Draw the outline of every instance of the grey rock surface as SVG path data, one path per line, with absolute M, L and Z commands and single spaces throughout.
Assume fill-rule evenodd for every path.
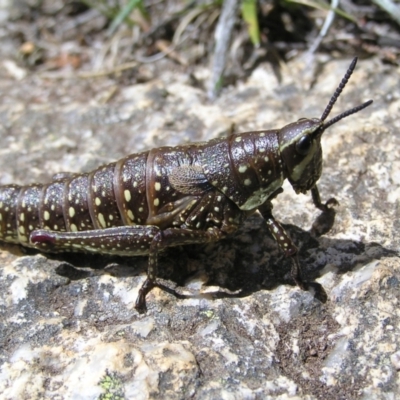
M 360 61 L 353 77 L 333 110 L 332 115 L 372 98 L 374 105 L 332 127 L 323 138 L 324 170 L 318 186 L 324 200 L 334 195 L 339 201 L 335 224 L 327 234 L 317 238 L 310 229 L 318 215 L 308 195 L 295 195 L 289 184 L 274 202 L 276 215 L 300 249 L 300 261 L 307 275 L 323 285 L 329 298 L 324 304 L 294 286 L 290 278 L 290 263 L 282 257 L 260 216 L 253 215 L 233 237 L 210 246 L 189 246 L 168 251 L 162 261 L 162 278 L 178 284 L 184 296 L 180 298 L 155 288 L 148 296 L 148 313 L 140 316 L 133 307 L 139 289 L 145 278 L 146 258 L 120 259 L 83 255 L 50 257 L 3 244 L 0 254 L 0 398 L 8 399 L 95 399 L 99 398 L 170 399 L 320 399 L 394 399 L 400 396 L 400 316 L 399 303 L 400 257 L 400 71 L 372 59 Z M 0 184 L 46 182 L 59 171 L 83 172 L 132 153 L 159 146 L 206 140 L 238 131 L 278 128 L 301 117 L 319 117 L 351 60 L 345 59 L 328 61 L 309 90 L 302 81 L 302 66 L 294 60 L 286 65 L 279 83 L 268 64 L 261 64 L 247 80 L 224 90 L 218 100 L 208 104 L 205 92 L 192 86 L 190 77 L 168 69 L 156 80 L 134 86 L 118 87 L 107 78 L 89 80 L 68 78 L 56 80 L 29 73 L 19 81 L 10 66 L 0 65 Z M 229 296 L 223 289 L 239 292 Z

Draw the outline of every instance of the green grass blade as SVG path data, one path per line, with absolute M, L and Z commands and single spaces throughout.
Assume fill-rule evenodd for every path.
M 130 0 L 128 4 L 120 10 L 120 12 L 116 15 L 111 24 L 108 30 L 108 35 L 112 35 L 115 31 L 125 20 L 129 15 L 135 8 L 140 8 L 138 9 L 143 10 L 143 0 Z
M 241 6 L 241 10 L 243 19 L 247 23 L 249 36 L 252 42 L 255 47 L 260 47 L 260 34 L 257 15 L 257 0 L 243 0 Z

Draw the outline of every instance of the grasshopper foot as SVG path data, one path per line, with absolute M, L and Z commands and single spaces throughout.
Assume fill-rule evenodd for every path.
M 150 279 L 146 279 L 139 291 L 139 293 L 135 303 L 135 308 L 139 314 L 143 314 L 147 311 L 146 300 L 146 295 L 156 286 L 154 282 Z
M 327 208 L 327 210 L 322 212 L 315 220 L 310 231 L 312 235 L 318 237 L 323 235 L 331 230 L 333 226 L 335 221 L 336 211 L 334 208 Z

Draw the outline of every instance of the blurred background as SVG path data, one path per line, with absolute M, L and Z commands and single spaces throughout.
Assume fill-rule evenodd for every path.
M 356 54 L 360 57 L 376 56 L 385 63 L 398 65 L 400 46 L 400 4 L 392 0 L 270 0 L 216 0 L 212 1 L 186 0 L 84 0 L 80 1 L 42 0 L 1 0 L 0 5 L 0 34 L 2 58 L 8 60 L 7 67 L 14 76 L 21 78 L 30 71 L 38 71 L 54 77 L 72 74 L 85 78 L 107 75 L 122 84 L 145 83 L 167 69 L 188 74 L 193 85 L 205 89 L 209 99 L 215 98 L 224 87 L 245 78 L 261 62 L 271 63 L 279 80 L 283 62 L 301 57 L 306 71 L 317 69 L 315 53 L 332 57 L 345 56 L 352 57 Z

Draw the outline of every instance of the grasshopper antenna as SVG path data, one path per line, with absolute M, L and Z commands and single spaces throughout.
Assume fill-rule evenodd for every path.
M 367 107 L 374 102 L 372 101 L 374 100 L 370 100 L 362 104 L 344 112 L 333 118 L 327 122 L 321 127 L 323 131 L 329 127 L 342 119 L 347 117 L 348 116 L 358 112 Z
M 346 85 L 354 70 L 357 63 L 358 58 L 356 56 L 352 61 L 346 73 L 329 102 L 320 119 L 322 121 L 324 121 L 328 116 L 332 109 L 332 108 Z
M 340 95 L 346 85 L 352 74 L 354 70 L 357 63 L 358 58 L 356 56 L 352 61 L 345 75 L 342 79 L 340 83 L 335 92 L 331 98 L 320 119 L 322 123 L 327 118 Z M 374 101 L 370 100 L 362 104 L 344 112 L 333 118 L 321 126 L 320 134 L 326 129 L 340 120 L 360 111 L 365 108 L 369 106 Z

